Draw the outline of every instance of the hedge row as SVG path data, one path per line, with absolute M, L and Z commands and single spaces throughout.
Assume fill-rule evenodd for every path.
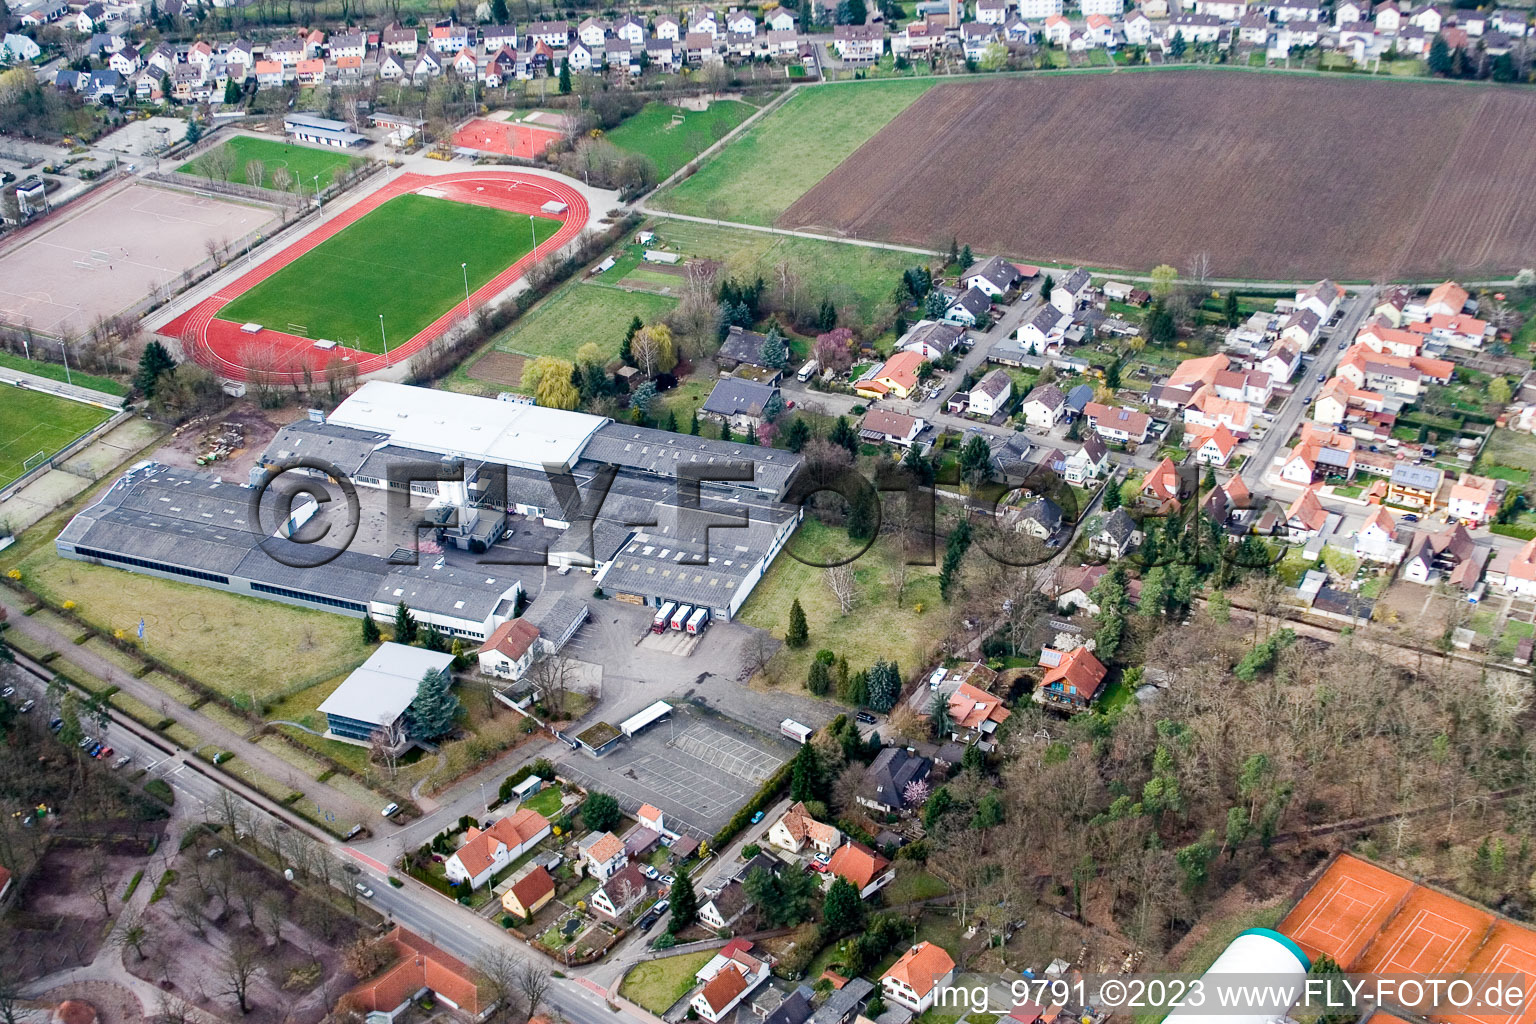
M 775 773 L 767 779 L 757 792 L 712 839 L 711 844 L 714 851 L 720 851 L 737 835 L 751 824 L 752 816 L 759 811 L 765 811 L 774 804 L 788 787 L 792 774 L 794 761 L 790 759 L 785 761 Z M 826 728 L 837 733 L 845 723 L 846 715 L 840 715 Z
M 1494 524 L 1489 527 L 1491 533 L 1524 540 L 1530 540 L 1536 537 L 1536 527 L 1519 524 Z

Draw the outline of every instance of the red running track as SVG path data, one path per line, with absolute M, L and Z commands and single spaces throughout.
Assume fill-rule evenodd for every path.
M 321 373 L 335 360 L 353 363 L 361 375 L 386 368 L 385 354 L 367 353 L 340 346 L 328 351 L 314 348 L 314 340 L 266 328 L 254 336 L 241 333 L 241 324 L 217 318 L 218 310 L 393 197 L 426 190 L 448 200 L 564 220 L 559 231 L 540 245 L 540 259 L 561 249 L 583 231 L 591 214 L 587 202 L 575 188 L 553 179 L 510 172 L 479 170 L 439 176 L 408 173 L 314 229 L 162 327 L 158 333 L 178 339 L 189 358 L 227 378 L 246 381 L 254 368 L 273 383 L 300 383 L 306 373 Z M 467 317 L 465 306 L 457 304 L 415 336 L 390 348 L 388 366 L 406 361 Z M 470 295 L 470 310 L 480 308 L 515 282 L 536 262 L 530 252 Z M 553 198 L 568 205 L 564 215 L 544 214 L 540 208 Z

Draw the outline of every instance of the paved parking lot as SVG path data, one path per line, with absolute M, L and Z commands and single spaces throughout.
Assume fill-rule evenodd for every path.
M 669 721 L 659 722 L 597 761 L 584 754 L 569 754 L 559 766 L 561 773 L 590 789 L 613 794 L 623 809 L 632 814 L 642 803 L 650 803 L 665 812 L 668 828 L 703 839 L 717 832 L 756 789 L 794 752 L 791 744 L 753 733 L 725 719 L 707 714 L 688 704 L 677 704 Z

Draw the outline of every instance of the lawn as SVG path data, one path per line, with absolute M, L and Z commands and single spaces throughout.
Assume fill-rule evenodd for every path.
M 785 647 L 774 654 L 769 670 L 790 685 L 803 686 L 811 660 L 818 649 L 829 649 L 847 658 L 852 671 L 863 669 L 881 659 L 895 659 L 904 671 L 914 671 L 927 662 L 938 637 L 943 635 L 943 605 L 938 592 L 937 566 L 911 566 L 901 606 L 895 604 L 890 584 L 892 556 L 883 540 L 854 562 L 857 592 L 852 613 L 842 616 L 838 601 L 825 583 L 824 569 L 800 561 L 795 554 L 815 563 L 831 551 L 853 551 L 844 532 L 808 518 L 741 609 L 741 621 L 782 637 L 787 624 L 790 604 L 798 597 L 810 625 L 810 642 L 798 651 Z M 935 617 L 934 622 L 925 622 L 924 616 Z
M 698 172 L 657 197 L 653 203 L 662 210 L 768 226 L 793 203 L 933 85 L 932 80 L 894 80 L 804 87 L 716 155 Z
M 735 100 L 713 101 L 705 112 L 687 110 L 668 104 L 656 102 L 647 103 L 641 111 L 607 133 L 606 139 L 618 148 L 647 157 L 656 169 L 656 181 L 664 180 L 702 152 L 721 139 L 757 109 L 750 104 Z
M 654 1014 L 660 1015 L 681 998 L 696 984 L 695 973 L 715 955 L 715 949 L 663 958 L 639 964 L 626 975 L 620 987 L 620 995 Z
M 610 358 L 616 358 L 625 333 L 635 315 L 647 322 L 656 321 L 676 305 L 676 299 L 641 291 L 627 291 L 617 287 L 593 283 L 572 282 L 546 298 L 494 341 L 495 348 L 532 357 L 547 355 L 573 360 L 578 349 L 587 342 L 595 342 Z
M 1524 484 L 1528 478 L 1520 478 L 1495 472 L 1498 467 L 1506 467 L 1513 470 L 1536 471 L 1536 435 L 1505 429 L 1496 429 L 1492 433 L 1479 458 L 1477 472 L 1485 475 L 1498 476 Z
M 315 188 L 317 174 L 320 191 L 330 186 L 338 169 L 350 170 L 365 164 L 365 159 L 331 149 L 314 148 L 247 136 L 234 136 L 218 147 L 177 168 L 176 172 L 201 177 L 224 177 L 215 173 L 212 166 L 221 158 L 213 156 L 223 150 L 231 154 L 227 181 L 240 184 L 253 184 L 268 188 L 277 188 L 272 176 L 279 168 L 287 168 L 293 179 L 290 190 L 306 190 Z M 252 160 L 260 161 L 264 171 L 261 182 L 248 181 L 247 166 Z
M 550 782 L 546 782 L 539 792 L 519 803 L 519 809 L 525 808 L 533 810 L 546 817 L 554 817 L 560 810 L 562 806 L 562 792 L 558 784 Z
M 923 262 L 923 257 L 897 251 L 691 222 L 662 220 L 652 228 L 665 248 L 693 257 L 720 261 L 723 275 L 745 280 L 772 275 L 782 262 L 804 283 L 809 300 L 816 303 L 825 296 L 839 308 L 856 306 L 860 323 L 870 323 L 889 307 L 894 289 L 903 270 Z
M 121 628 L 133 635 L 141 617 L 147 625 L 144 646 L 148 652 L 237 700 L 269 698 L 287 691 L 304 676 L 338 672 L 360 663 L 366 657 L 357 621 L 344 616 L 314 611 L 62 558 L 49 543 L 36 548 L 19 563 L 25 584 L 57 602 L 76 601 L 76 612 L 105 633 Z
M 16 370 L 116 396 L 124 396 L 129 392 L 126 386 L 112 379 L 83 373 L 77 370 L 67 370 L 63 365 L 29 359 L 6 352 L 0 352 L 0 367 Z
M 411 194 L 393 198 L 223 307 L 217 316 L 237 322 L 253 322 L 319 339 L 328 339 L 365 352 L 382 352 L 379 316 L 397 345 L 412 337 L 464 299 L 466 288 L 476 290 L 531 250 L 534 236 L 521 214 Z M 560 221 L 533 217 L 540 243 L 560 230 Z
M 7 385 L 0 385 L 0 485 L 6 484 L 22 475 L 27 460 L 40 452 L 52 455 L 82 434 L 105 421 L 111 414 L 108 410 L 45 393 Z

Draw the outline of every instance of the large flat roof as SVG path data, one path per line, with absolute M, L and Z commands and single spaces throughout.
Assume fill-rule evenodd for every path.
M 570 467 L 594 433 L 608 421 L 605 417 L 477 397 L 377 380 L 367 382 L 339 405 L 328 419 L 331 424 L 388 434 L 394 445 L 419 449 L 441 455 L 482 460 L 537 470 L 548 464 Z
M 406 710 L 414 699 L 423 676 L 429 672 L 442 672 L 453 662 L 453 656 L 445 652 L 436 652 L 387 641 L 329 695 L 317 710 L 328 715 L 335 715 L 363 722 L 392 723 Z

